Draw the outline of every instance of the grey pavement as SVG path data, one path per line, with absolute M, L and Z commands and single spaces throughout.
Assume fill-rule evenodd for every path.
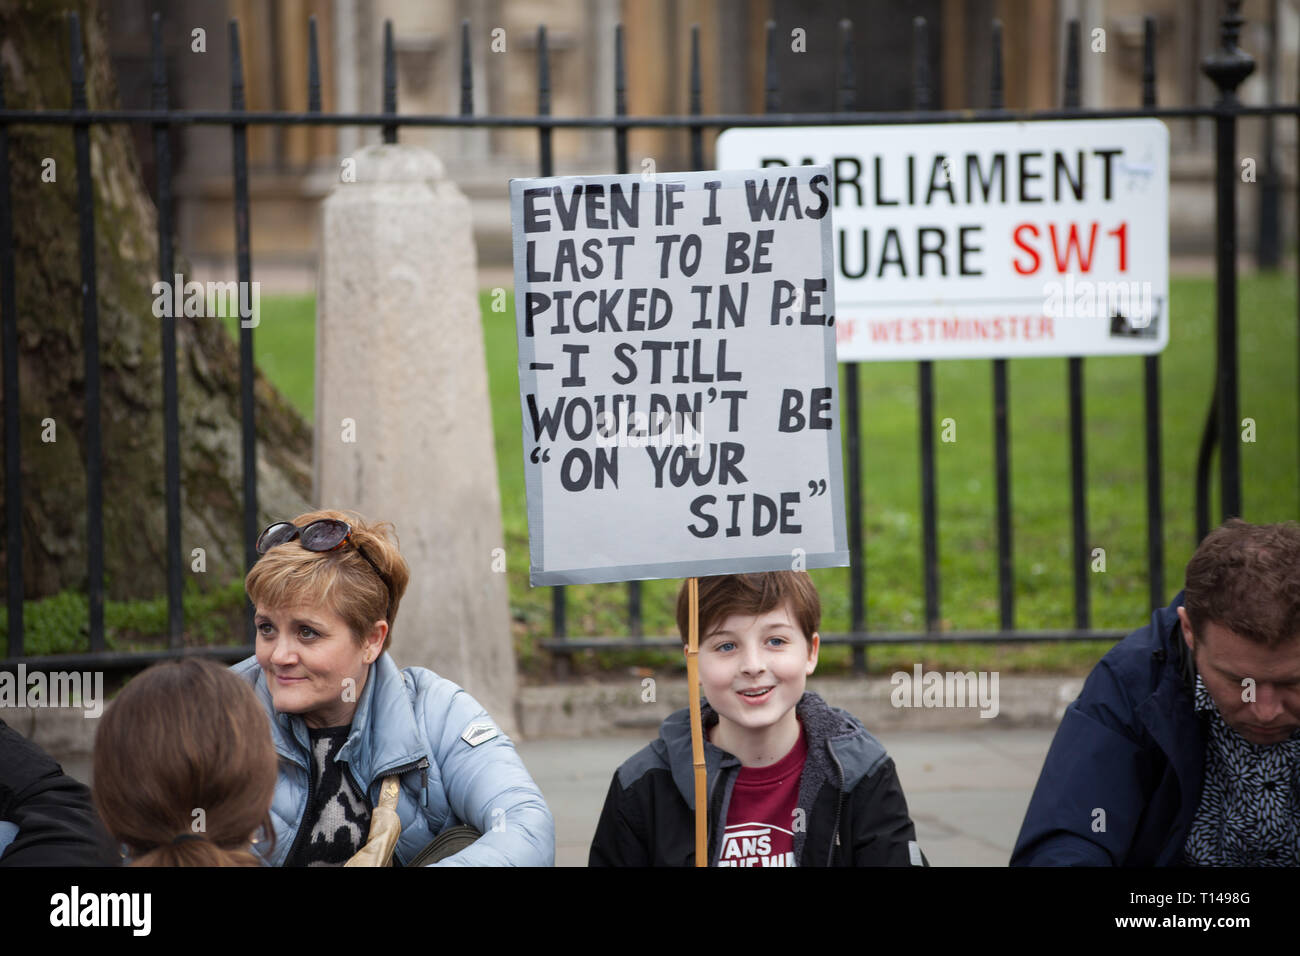
M 874 733 L 894 759 L 922 848 L 933 866 L 1006 866 L 1037 778 L 1054 733 L 1053 729 L 977 729 L 948 732 L 887 730 Z M 517 748 L 555 816 L 557 831 L 557 866 L 586 866 L 589 845 L 615 768 L 652 738 L 645 733 L 576 740 L 536 739 L 517 742 Z

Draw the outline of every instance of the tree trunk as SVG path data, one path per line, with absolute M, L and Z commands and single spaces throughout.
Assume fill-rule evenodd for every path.
M 9 127 L 19 341 L 24 591 L 28 599 L 87 585 L 86 423 L 76 169 L 71 126 L 19 125 Z M 156 210 L 144 187 L 130 131 L 124 124 L 90 126 L 102 387 L 101 408 L 106 594 L 115 600 L 165 594 L 166 535 L 161 346 L 162 319 L 154 317 L 152 285 L 158 278 Z M 206 590 L 243 575 L 242 506 L 238 350 L 218 318 L 176 318 L 183 569 Z M 7 107 L 26 109 L 66 109 L 71 103 L 69 30 L 63 4 L 0 0 L 0 58 Z M 311 433 L 308 425 L 259 373 L 255 384 L 260 519 L 289 518 L 307 508 L 311 482 Z M 101 12 L 94 0 L 77 0 L 84 38 L 89 108 L 110 109 L 118 103 Z M 204 548 L 207 571 L 196 574 L 190 557 L 193 549 Z M 42 182 L 43 161 L 54 160 L 54 182 Z M 46 418 L 54 421 L 54 441 L 43 440 Z M 178 249 L 175 271 L 189 273 Z

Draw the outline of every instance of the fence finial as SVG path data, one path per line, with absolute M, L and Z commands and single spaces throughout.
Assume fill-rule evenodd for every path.
M 155 10 L 151 17 L 152 104 L 153 110 L 164 111 L 168 108 L 168 90 L 165 59 L 162 36 L 161 14 Z
M 397 81 L 392 20 L 387 18 L 384 22 L 383 55 L 383 112 L 391 116 L 397 113 Z M 397 124 L 388 123 L 383 126 L 383 141 L 387 144 L 395 144 L 397 140 Z
M 79 16 L 75 10 L 69 13 L 69 31 L 71 60 L 72 110 L 87 110 L 87 102 L 84 59 Z
M 625 44 L 624 25 L 620 22 L 615 25 L 614 59 L 614 69 L 615 111 L 616 115 L 626 115 L 626 87 Z
M 700 53 L 700 33 L 698 24 L 693 24 L 691 28 L 689 106 L 691 115 L 699 115 L 702 111 L 702 87 Z
M 1069 19 L 1067 26 L 1067 33 L 1065 53 L 1064 87 L 1063 104 L 1066 109 L 1076 109 L 1080 107 L 1080 24 L 1078 19 Z
M 550 93 L 550 76 L 546 25 L 539 25 L 537 33 L 538 85 L 538 116 L 549 116 L 551 112 Z M 538 125 L 541 175 L 547 177 L 553 174 L 552 127 Z
M 1005 105 L 1005 98 L 1003 60 L 1003 26 L 1001 20 L 994 18 L 991 24 L 991 52 L 990 101 L 990 109 L 1003 109 Z
M 461 24 L 461 102 L 460 109 L 461 115 L 469 116 L 473 114 L 473 69 L 470 24 L 469 18 L 463 18 Z
M 543 25 L 538 26 L 537 36 L 538 81 L 539 103 L 539 113 L 543 115 L 550 115 L 550 74 L 547 35 L 547 28 Z
M 918 110 L 927 110 L 931 108 L 931 82 L 927 25 L 925 18 L 917 16 L 913 21 L 913 109 Z
M 1240 14 L 1241 0 L 1228 0 L 1227 10 L 1221 19 L 1221 47 L 1208 55 L 1201 61 L 1201 70 L 1216 86 L 1220 93 L 1220 106 L 1237 102 L 1236 89 L 1255 69 L 1254 59 L 1236 45 L 1244 21 Z
M 230 19 L 228 27 L 228 32 L 230 52 L 231 110 L 241 111 L 245 109 L 244 82 L 238 23 L 237 19 Z
M 1142 102 L 1144 107 L 1154 107 L 1157 103 L 1156 70 L 1156 25 L 1155 18 L 1147 15 L 1144 19 L 1143 52 L 1143 83 Z
M 847 19 L 840 19 L 839 24 L 841 39 L 841 53 L 838 74 L 837 102 L 836 109 L 840 111 L 853 111 L 856 105 L 856 81 L 854 65 L 852 22 Z
M 316 18 L 313 14 L 309 19 L 308 76 L 308 111 L 316 113 L 321 111 L 321 88 L 317 24 Z
M 689 109 L 692 116 L 699 116 L 702 112 L 702 85 L 700 55 L 700 29 L 698 24 L 692 24 L 691 31 L 690 91 Z M 703 128 L 696 125 L 690 128 L 691 165 L 693 169 L 701 169 L 705 167 L 703 136 Z M 638 636 L 640 626 L 638 617 Z
M 615 55 L 614 74 L 615 116 L 627 116 L 626 79 L 624 37 L 624 28 L 622 22 L 615 24 L 614 39 L 614 51 Z M 617 173 L 626 174 L 629 170 L 628 147 L 628 128 L 620 126 L 614 128 Z
M 779 74 L 776 62 L 775 39 L 776 23 L 769 19 L 766 23 L 765 87 L 764 113 L 770 113 L 777 112 L 780 108 Z

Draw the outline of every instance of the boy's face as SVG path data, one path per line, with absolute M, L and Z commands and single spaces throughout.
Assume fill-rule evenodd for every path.
M 732 614 L 701 639 L 698 664 L 702 692 L 722 721 L 729 721 L 748 731 L 758 731 L 773 727 L 792 714 L 805 689 L 806 679 L 815 670 L 819 646 L 819 634 L 804 635 L 787 604 L 759 616 Z

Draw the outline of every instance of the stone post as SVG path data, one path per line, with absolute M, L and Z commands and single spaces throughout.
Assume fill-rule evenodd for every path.
M 505 574 L 494 570 L 494 549 L 504 547 L 469 201 L 445 175 L 441 161 L 431 152 L 409 146 L 376 144 L 343 159 L 340 180 L 324 203 L 317 309 L 314 498 L 320 507 L 356 510 L 368 518 L 394 523 L 412 576 L 396 618 L 390 652 L 399 666 L 422 665 L 461 685 L 480 702 L 507 733 L 514 733 L 517 684 Z

